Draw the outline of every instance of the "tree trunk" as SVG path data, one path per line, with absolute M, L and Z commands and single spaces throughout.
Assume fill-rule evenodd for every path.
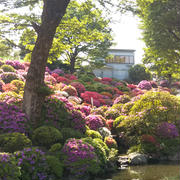
M 78 50 L 76 48 L 74 52 L 74 54 L 73 52 L 70 56 L 70 72 L 72 75 L 75 71 L 75 66 L 76 58 L 78 54 Z
M 68 4 L 69 4 L 70 0 L 44 0 L 44 5 L 42 14 L 41 18 L 42 22 L 40 26 L 36 25 L 35 29 L 38 34 L 38 36 L 32 53 L 31 62 L 28 72 L 25 86 L 24 90 L 23 105 L 23 109 L 34 127 L 38 127 L 41 114 L 41 112 L 42 106 L 44 102 L 45 97 L 41 92 L 40 94 L 40 90 L 44 85 L 44 79 L 45 69 L 47 62 L 48 57 L 50 48 L 51 48 L 56 29 L 65 13 Z

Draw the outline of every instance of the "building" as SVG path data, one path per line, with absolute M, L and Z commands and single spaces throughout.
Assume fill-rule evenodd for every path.
M 99 69 L 96 69 L 93 71 L 96 76 L 99 77 L 106 77 L 115 78 L 120 80 L 124 80 L 129 78 L 129 74 L 128 71 L 133 64 L 134 66 L 135 61 L 134 58 L 134 54 L 135 50 L 125 49 L 109 49 L 109 53 L 108 54 L 110 55 L 108 59 L 102 60 L 105 62 L 105 66 Z

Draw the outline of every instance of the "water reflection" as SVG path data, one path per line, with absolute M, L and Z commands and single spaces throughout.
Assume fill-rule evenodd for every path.
M 172 165 L 166 164 L 157 164 L 159 165 L 155 165 L 137 166 L 131 166 L 124 170 L 122 170 L 117 174 L 113 176 L 112 180 L 180 180 L 180 165 L 178 164 L 170 164 Z

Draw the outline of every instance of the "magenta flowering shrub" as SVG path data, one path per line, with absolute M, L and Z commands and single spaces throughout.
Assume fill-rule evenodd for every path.
M 48 84 L 53 85 L 57 83 L 56 79 L 52 76 L 50 75 L 45 75 L 44 81 Z
M 85 118 L 86 122 L 86 123 L 90 129 L 95 130 L 97 130 L 101 127 L 105 127 L 106 125 L 106 120 L 100 115 L 90 115 Z
M 76 109 L 81 111 L 85 116 L 88 116 L 91 112 L 91 107 L 89 106 L 84 105 L 80 105 L 76 107 Z
M 80 139 L 73 139 L 75 138 L 67 140 L 67 141 L 64 145 L 63 150 L 62 148 L 64 163 L 66 168 L 73 174 L 77 177 L 81 177 L 85 175 L 90 172 L 93 173 L 97 173 L 99 169 L 99 164 L 97 156 L 95 152 L 94 147 L 89 144 L 84 142 Z
M 153 87 L 152 86 L 150 82 L 146 80 L 142 80 L 140 83 L 139 81 L 138 88 L 143 89 L 149 90 Z
M 7 103 L 0 102 L 0 133 L 9 133 L 13 132 L 26 133 L 26 128 L 27 118 L 25 114 L 16 106 L 12 105 L 8 105 Z
M 174 124 L 166 122 L 161 122 L 163 123 L 160 123 L 157 127 L 156 131 L 157 135 L 163 138 L 175 138 L 179 136 L 178 130 L 176 126 Z
M 81 132 L 85 133 L 86 129 L 85 124 L 86 126 L 85 116 L 81 111 L 77 110 L 76 111 L 75 109 L 71 111 L 72 115 L 72 121 L 71 125 L 73 129 L 78 130 Z
M 7 60 L 4 62 L 8 65 L 11 65 L 12 66 L 16 69 L 23 69 L 24 70 L 25 69 L 25 65 L 19 61 L 17 60 Z
M 82 83 L 78 82 L 72 82 L 70 85 L 76 88 L 76 89 L 78 93 L 79 94 L 84 93 L 86 89 L 85 88 L 85 87 Z

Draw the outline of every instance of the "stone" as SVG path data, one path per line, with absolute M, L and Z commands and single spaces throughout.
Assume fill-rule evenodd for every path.
M 130 166 L 131 165 L 140 165 L 147 164 L 148 160 L 148 159 L 147 155 L 138 153 L 136 152 L 132 153 L 131 152 L 128 156 Z

